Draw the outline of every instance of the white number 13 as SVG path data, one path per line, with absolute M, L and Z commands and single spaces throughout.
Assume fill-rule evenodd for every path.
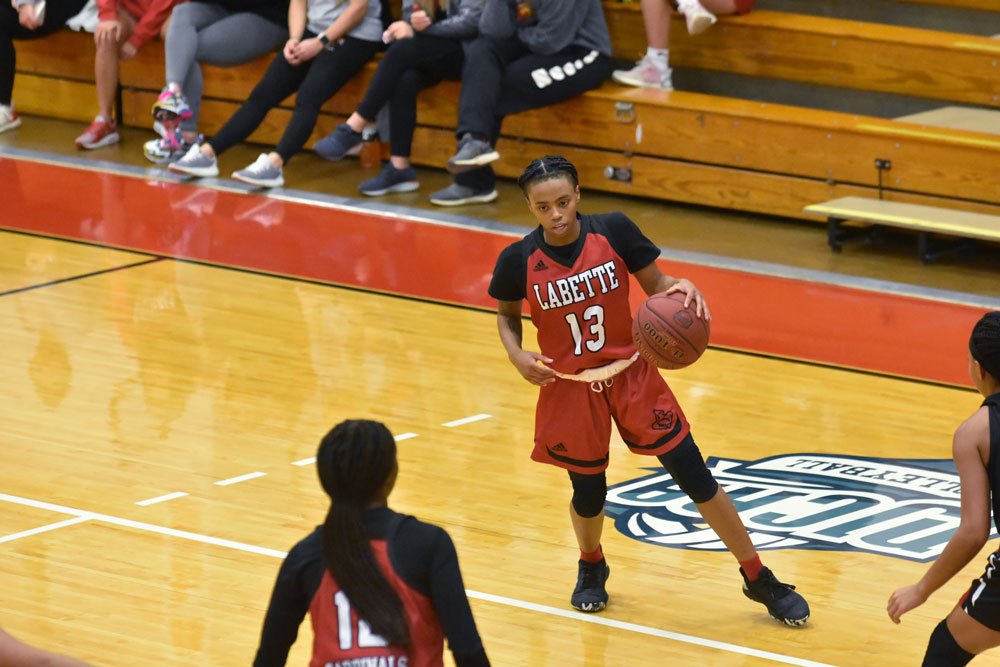
M 589 332 L 592 337 L 585 341 L 587 349 L 591 352 L 597 352 L 602 349 L 605 343 L 604 314 L 604 306 L 592 305 L 583 312 L 583 323 L 590 323 Z M 568 313 L 565 317 L 574 340 L 574 356 L 582 356 L 582 347 L 584 343 L 581 325 L 575 313 Z

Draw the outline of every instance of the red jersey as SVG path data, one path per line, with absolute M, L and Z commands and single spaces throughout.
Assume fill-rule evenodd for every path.
M 562 373 L 575 374 L 585 369 L 606 365 L 614 360 L 630 358 L 636 351 L 631 332 L 632 316 L 629 294 L 629 274 L 646 267 L 659 256 L 659 249 L 643 235 L 632 221 L 621 213 L 580 217 L 580 236 L 574 244 L 556 247 L 546 244 L 541 227 L 504 250 L 499 257 L 489 289 L 490 295 L 502 301 L 528 300 L 531 319 L 537 330 L 540 351 L 554 361 L 549 366 Z
M 310 605 L 310 615 L 314 632 L 313 654 L 308 667 L 439 667 L 443 665 L 444 635 L 430 599 L 414 590 L 396 574 L 391 565 L 385 540 L 371 540 L 371 546 L 379 566 L 402 600 L 409 624 L 411 643 L 409 651 L 400 647 L 391 646 L 380 636 L 372 633 L 367 623 L 358 617 L 349 600 L 328 571 L 324 575 L 319 588 Z

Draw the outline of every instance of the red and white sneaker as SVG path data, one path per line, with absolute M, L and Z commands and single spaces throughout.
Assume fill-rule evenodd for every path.
M 4 105 L 0 105 L 0 133 L 10 130 L 12 130 L 20 126 L 21 121 L 12 104 L 10 106 Z
M 685 18 L 688 31 L 690 35 L 697 35 L 703 32 L 713 25 L 717 21 L 716 16 L 704 8 L 698 0 L 678 0 L 679 9 L 678 10 Z
M 94 149 L 117 143 L 119 139 L 116 122 L 112 121 L 110 123 L 106 121 L 99 115 L 90 125 L 85 132 L 76 138 L 75 142 L 78 148 Z
M 623 84 L 634 86 L 659 88 L 665 90 L 673 90 L 672 81 L 672 71 L 670 67 L 663 68 L 658 65 L 654 59 L 647 54 L 630 70 L 615 70 L 612 75 L 614 80 Z

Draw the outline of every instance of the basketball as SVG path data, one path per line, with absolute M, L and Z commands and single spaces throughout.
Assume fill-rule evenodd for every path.
M 670 370 L 684 368 L 695 362 L 707 348 L 710 332 L 709 322 L 698 316 L 693 303 L 688 307 L 683 306 L 687 295 L 679 292 L 668 294 L 657 294 L 646 300 L 639 308 L 633 321 L 632 329 L 633 339 L 641 356 L 657 367 Z

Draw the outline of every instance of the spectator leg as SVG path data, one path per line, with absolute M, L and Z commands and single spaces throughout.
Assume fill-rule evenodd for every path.
M 118 42 L 102 42 L 97 44 L 95 60 L 95 81 L 100 115 L 109 123 L 115 119 L 115 108 L 119 81 L 120 47 L 127 41 L 135 26 L 135 20 L 124 10 L 119 9 L 118 18 L 122 28 Z
M 515 38 L 500 40 L 487 37 L 478 37 L 468 48 L 464 65 L 457 128 L 457 137 L 461 138 L 466 132 L 488 138 L 495 123 L 496 110 L 503 93 L 502 88 L 507 64 L 530 53 L 526 46 Z

